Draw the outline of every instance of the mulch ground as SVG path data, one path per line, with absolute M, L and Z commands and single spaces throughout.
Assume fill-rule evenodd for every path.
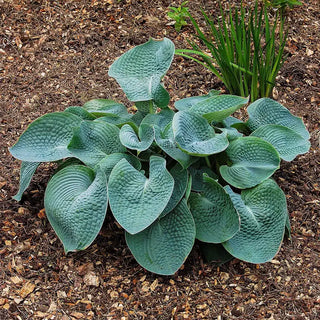
M 31 121 L 48 112 L 62 110 L 71 105 L 80 105 L 92 98 L 113 98 L 130 105 L 115 82 L 107 76 L 107 71 L 114 59 L 133 46 L 143 43 L 151 36 L 155 38 L 169 37 L 179 49 L 187 46 L 187 40 L 193 32 L 190 26 L 184 27 L 180 33 L 176 32 L 167 17 L 168 6 L 179 4 L 171 1 L 123 0 L 77 0 L 72 1 L 0 0 L 0 144 L 1 148 L 0 181 L 0 319 L 106 319 L 164 319 L 275 319 L 320 319 L 320 186 L 319 182 L 320 92 L 319 62 L 320 58 L 320 4 L 318 0 L 304 0 L 304 5 L 288 12 L 289 37 L 286 49 L 289 55 L 278 77 L 275 98 L 304 120 L 311 134 L 311 151 L 289 163 L 282 163 L 282 167 L 276 175 L 276 179 L 286 194 L 292 226 L 292 241 L 286 240 L 277 256 L 269 263 L 255 265 L 234 260 L 219 267 L 204 263 L 196 246 L 181 269 L 172 277 L 158 276 L 147 272 L 136 263 L 125 244 L 122 231 L 115 226 L 109 216 L 97 240 L 85 251 L 64 255 L 62 246 L 48 222 L 43 211 L 43 195 L 52 167 L 48 165 L 41 165 L 22 201 L 18 203 L 10 198 L 17 192 L 20 163 L 12 158 L 8 150 Z M 201 95 L 212 89 L 224 89 L 223 85 L 211 74 L 191 61 L 176 57 L 164 81 L 174 101 L 187 95 Z M 200 6 L 216 14 L 216 1 L 195 0 L 189 2 L 191 13 L 200 18 Z

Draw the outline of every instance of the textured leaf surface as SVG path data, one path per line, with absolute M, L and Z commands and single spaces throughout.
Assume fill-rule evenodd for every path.
M 268 178 L 279 168 L 280 160 L 278 153 L 268 142 L 256 137 L 241 137 L 231 142 L 226 151 L 228 158 L 232 163 L 230 166 L 224 165 L 220 167 L 220 172 L 223 179 L 233 186 L 242 189 L 250 188 L 260 183 Z
M 73 135 L 73 129 L 79 125 L 82 120 L 81 118 L 73 114 L 65 112 L 56 112 L 47 114 L 39 118 L 29 125 L 25 132 L 20 137 L 18 141 L 14 146 L 10 148 L 10 152 L 14 157 L 23 161 L 32 162 L 46 162 L 59 160 L 71 156 L 71 152 L 67 148 L 68 145 Z
M 48 184 L 45 194 L 45 204 L 46 214 L 50 223 L 64 246 L 65 252 L 80 250 L 84 249 L 90 245 L 96 237 L 101 228 L 105 217 L 107 206 L 107 186 L 104 174 L 99 170 L 95 176 L 94 171 L 87 167 L 78 165 L 76 166 L 69 166 L 61 170 L 52 177 Z
M 159 41 L 151 39 L 146 43 L 135 47 L 125 53 L 111 65 L 109 72 L 109 76 L 114 77 L 117 81 L 127 96 L 130 101 L 143 101 L 154 100 L 162 106 L 166 105 L 166 101 L 168 98 L 168 94 L 160 83 L 161 79 L 170 67 L 174 54 L 174 44 L 169 39 L 165 38 L 163 40 Z
M 196 238 L 204 242 L 215 243 L 221 243 L 233 237 L 239 230 L 240 223 L 239 216 L 229 196 L 220 184 L 213 179 L 207 176 L 203 176 L 204 184 L 204 188 L 202 194 L 195 193 L 191 193 L 189 199 L 189 206 L 195 222 L 196 228 Z
M 128 114 L 127 109 L 124 105 L 115 101 L 107 99 L 94 99 L 87 102 L 83 105 L 83 108 L 92 114 L 99 117 L 109 115 L 117 115 L 119 116 Z
M 68 147 L 68 148 L 73 155 L 78 158 L 86 164 L 92 167 L 95 165 L 107 155 L 109 154 L 121 152 L 126 152 L 126 148 L 121 145 L 119 137 L 119 128 L 114 125 L 99 121 L 83 121 L 79 128 L 75 129 L 74 135 Z
M 195 228 L 193 219 L 185 200 L 182 200 L 175 209 L 164 217 L 156 221 L 149 227 L 140 233 L 133 235 L 126 233 L 126 239 L 128 247 L 139 264 L 149 271 L 163 275 L 172 275 L 179 269 L 189 254 L 193 246 L 195 238 Z
M 187 188 L 188 180 L 188 174 L 187 170 L 183 169 L 181 165 L 178 162 L 170 171 L 170 173 L 174 180 L 174 187 L 171 198 L 170 199 L 167 205 L 163 211 L 160 216 L 160 218 L 164 216 L 175 208 L 185 194 Z
M 202 192 L 204 189 L 204 182 L 203 175 L 205 174 L 214 179 L 218 179 L 218 177 L 209 167 L 205 166 L 200 166 L 196 164 L 189 167 L 188 170 L 192 177 L 192 190 L 198 192 Z
M 152 156 L 150 159 L 150 167 L 149 178 L 147 178 L 140 172 L 135 169 L 124 159 L 119 162 L 113 169 L 109 178 L 109 196 L 110 206 L 115 218 L 122 227 L 130 233 L 134 234 L 143 230 L 153 223 L 157 219 L 168 203 L 171 197 L 174 186 L 174 180 L 166 168 L 166 160 L 160 157 Z
M 202 116 L 208 120 L 209 122 L 216 121 L 218 122 L 223 120 L 239 109 L 244 105 L 248 103 L 249 98 L 245 98 L 237 96 L 231 95 L 215 95 L 207 99 L 199 102 L 191 107 L 190 111 Z
M 264 98 L 257 100 L 249 106 L 247 110 L 249 115 L 249 119 L 247 123 L 252 132 L 261 126 L 269 124 L 274 124 L 283 126 L 288 128 L 294 131 L 305 139 L 308 140 L 310 136 L 301 118 L 295 116 L 291 114 L 289 110 L 279 103 L 278 102 L 268 98 Z
M 278 152 L 281 158 L 287 161 L 292 161 L 297 155 L 307 153 L 310 147 L 310 142 L 289 128 L 277 125 L 263 125 L 254 131 L 250 136 L 255 136 L 260 138 L 270 143 Z
M 277 184 L 273 180 L 269 179 L 261 184 L 251 189 L 242 191 L 241 196 L 233 192 L 230 187 L 226 189 L 230 195 L 235 207 L 240 215 L 241 222 L 240 231 L 234 237 L 223 244 L 225 248 L 230 254 L 239 259 L 252 263 L 263 263 L 272 259 L 277 253 L 280 247 L 283 238 L 287 213 L 286 199 L 284 194 Z
M 82 107 L 78 106 L 72 106 L 65 109 L 65 112 L 71 113 L 78 116 L 79 117 L 84 120 L 93 120 L 97 118 L 92 114 Z
M 181 149 L 191 155 L 200 156 L 206 156 L 212 154 L 218 153 L 226 149 L 229 143 L 226 134 L 216 134 L 213 128 L 208 124 L 207 120 L 200 116 L 186 111 L 180 111 L 175 114 L 172 124 L 174 136 L 175 140 Z
M 175 113 L 174 111 L 168 108 L 162 110 L 158 113 L 153 114 L 149 114 L 145 117 L 141 123 L 141 124 L 146 125 L 153 127 L 157 126 L 158 127 L 163 131 L 168 125 L 172 120 Z
M 19 189 L 16 195 L 11 198 L 15 199 L 16 201 L 20 201 L 24 192 L 28 187 L 32 178 L 33 175 L 37 168 L 40 164 L 40 162 L 27 162 L 23 161 L 21 164 L 20 173 L 20 182 Z
M 145 124 L 141 124 L 139 128 L 139 136 L 137 136 L 134 130 L 130 125 L 126 124 L 121 128 L 120 133 L 120 140 L 122 144 L 126 147 L 130 149 L 136 150 L 140 152 L 145 150 L 149 148 L 151 145 L 154 139 L 154 132 L 153 128 Z

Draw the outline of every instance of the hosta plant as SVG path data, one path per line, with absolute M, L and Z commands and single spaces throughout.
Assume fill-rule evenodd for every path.
M 309 150 L 309 135 L 301 119 L 294 116 L 281 104 L 268 98 L 257 100 L 247 108 L 248 120 L 244 122 L 232 116 L 235 111 L 247 104 L 249 99 L 232 95 L 221 95 L 216 91 L 211 91 L 206 95 L 189 97 L 175 102 L 175 111 L 168 107 L 169 95 L 162 83 L 162 79 L 169 68 L 174 55 L 174 44 L 167 38 L 160 41 L 151 40 L 128 51 L 112 64 L 108 74 L 117 80 L 129 100 L 134 102 L 137 112 L 131 115 L 123 104 L 111 100 L 101 99 L 92 100 L 81 106 L 72 106 L 61 112 L 55 112 L 44 115 L 31 123 L 10 151 L 15 158 L 22 160 L 20 187 L 15 199 L 20 200 L 40 162 L 58 162 L 59 166 L 47 186 L 44 201 L 47 218 L 63 244 L 65 252 L 82 250 L 88 247 L 98 235 L 107 214 L 112 214 L 125 231 L 126 242 L 134 257 L 145 269 L 158 274 L 169 275 L 175 273 L 184 262 L 193 247 L 196 240 L 206 257 L 211 260 L 223 262 L 233 257 L 253 263 L 263 263 L 273 258 L 279 250 L 285 231 L 290 229 L 285 195 L 271 176 L 279 167 L 281 159 L 288 161 Z

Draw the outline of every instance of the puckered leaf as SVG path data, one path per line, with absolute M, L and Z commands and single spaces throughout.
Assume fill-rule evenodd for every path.
M 233 186 L 242 189 L 250 188 L 260 183 L 268 178 L 279 168 L 280 162 L 280 158 L 277 151 L 268 142 L 256 137 L 241 137 L 231 142 L 226 151 L 227 157 L 232 163 L 230 166 L 224 165 L 220 167 L 220 173 L 223 179 Z
M 47 114 L 39 118 L 30 124 L 24 133 L 20 137 L 17 143 L 12 147 L 10 149 L 11 154 L 16 158 L 23 161 L 32 162 L 46 162 L 59 160 L 71 156 L 71 152 L 67 148 L 68 145 L 73 135 L 73 129 L 81 124 L 82 119 L 76 115 L 66 112 L 56 112 Z
M 107 99 L 94 99 L 87 102 L 83 105 L 83 108 L 89 112 L 97 117 L 117 115 L 118 116 L 122 116 L 128 114 L 127 109 L 124 105 L 115 101 Z
M 168 94 L 161 84 L 161 79 L 170 67 L 174 54 L 174 44 L 169 39 L 165 38 L 163 40 L 159 41 L 151 39 L 146 43 L 135 47 L 125 53 L 111 65 L 109 72 L 109 76 L 114 77 L 117 81 L 127 96 L 129 100 L 136 102 L 153 100 L 158 106 L 163 107 L 168 105 Z
M 247 123 L 250 129 L 253 131 L 260 127 L 264 125 L 270 124 L 274 124 L 283 126 L 288 128 L 292 130 L 307 140 L 311 137 L 310 136 L 301 118 L 292 115 L 289 110 L 279 103 L 269 98 L 262 98 L 257 100 L 250 105 L 247 110 L 249 115 L 249 118 Z
M 202 192 L 204 189 L 204 180 L 203 178 L 204 174 L 205 174 L 214 179 L 218 179 L 218 176 L 207 166 L 199 165 L 197 162 L 196 164 L 189 167 L 188 170 L 191 175 L 192 179 L 192 185 L 191 189 L 194 191 L 198 192 Z
M 141 123 L 141 124 L 146 125 L 148 125 L 152 127 L 158 127 L 163 131 L 172 120 L 175 113 L 174 112 L 174 111 L 168 108 L 162 110 L 158 113 L 150 114 L 146 115 Z
M 20 174 L 20 184 L 19 189 L 16 195 L 11 198 L 15 199 L 16 201 L 20 201 L 22 197 L 23 193 L 28 187 L 32 178 L 33 175 L 37 168 L 40 164 L 40 162 L 28 162 L 24 161 L 21 163 Z
M 140 127 L 139 128 L 139 135 L 138 137 L 134 130 L 130 125 L 126 124 L 121 128 L 120 133 L 120 140 L 122 144 L 123 145 L 128 148 L 133 150 L 137 150 L 139 152 L 146 150 L 150 147 L 154 139 L 154 132 L 153 128 L 146 124 L 141 123 Z
M 278 151 L 280 157 L 286 161 L 292 161 L 297 155 L 305 153 L 309 151 L 310 146 L 310 142 L 297 133 L 291 129 L 278 125 L 263 125 L 254 131 L 250 136 L 255 136 L 260 138 L 272 144 L 274 148 Z
M 184 111 L 180 111 L 175 114 L 172 122 L 172 126 L 175 140 L 181 149 L 191 155 L 200 156 L 205 156 L 221 152 L 226 149 L 229 143 L 225 133 L 216 134 L 213 128 L 208 124 L 207 120 L 200 116 L 190 112 Z
M 165 159 L 153 155 L 150 159 L 149 179 L 140 172 L 135 169 L 124 159 L 119 162 L 113 169 L 110 175 L 108 188 L 110 206 L 115 218 L 122 227 L 131 234 L 137 233 L 145 229 L 157 219 L 168 203 L 171 197 L 174 186 L 174 180 L 166 168 L 166 163 Z
M 190 112 L 197 113 L 195 114 L 201 115 L 210 122 L 215 121 L 219 122 L 223 120 L 232 114 L 239 109 L 244 105 L 248 103 L 249 98 L 245 98 L 237 96 L 231 95 L 215 95 L 205 100 L 201 101 L 194 105 L 190 108 Z
M 222 244 L 230 254 L 239 259 L 252 263 L 263 263 L 272 259 L 277 253 L 280 247 L 283 238 L 287 213 L 286 199 L 284 194 L 277 184 L 273 180 L 269 179 L 259 185 L 249 190 L 243 190 L 240 195 L 233 192 L 230 187 L 225 189 L 230 195 L 234 205 L 240 215 L 241 223 L 239 232 L 231 239 Z
M 80 250 L 84 249 L 90 245 L 96 237 L 102 226 L 105 217 L 107 206 L 107 187 L 105 175 L 100 170 L 96 174 L 90 168 L 81 165 L 69 166 L 57 172 L 50 180 L 47 187 L 44 198 L 46 213 L 50 223 L 64 246 L 65 252 Z
M 204 188 L 202 194 L 195 193 L 191 193 L 189 199 L 190 210 L 194 219 L 196 227 L 196 238 L 204 242 L 215 243 L 221 243 L 233 237 L 239 230 L 240 223 L 239 216 L 229 196 L 220 184 L 213 179 L 205 175 L 204 176 Z
M 195 228 L 193 219 L 185 200 L 183 199 L 174 210 L 161 219 L 156 220 L 153 224 L 143 231 L 137 234 L 133 235 L 126 233 L 126 241 L 129 248 L 135 258 L 140 265 L 149 271 L 163 275 L 172 275 L 179 269 L 189 254 L 193 246 L 195 238 Z
M 121 145 L 119 137 L 119 128 L 114 125 L 100 121 L 83 121 L 79 127 L 75 129 L 73 137 L 68 147 L 71 153 L 86 164 L 92 167 L 94 166 L 108 154 L 126 152 L 126 148 Z
M 91 113 L 89 112 L 84 108 L 79 106 L 72 106 L 65 109 L 65 112 L 68 112 L 76 115 L 82 119 L 85 120 L 93 120 L 97 118 Z

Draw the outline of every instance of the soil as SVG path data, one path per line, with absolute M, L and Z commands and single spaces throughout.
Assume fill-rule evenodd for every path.
M 138 265 L 126 246 L 122 231 L 113 224 L 105 224 L 95 242 L 84 251 L 64 255 L 62 246 L 48 222 L 43 209 L 44 188 L 52 171 L 51 165 L 42 164 L 20 203 L 11 199 L 18 189 L 20 164 L 7 152 L 29 123 L 45 113 L 62 110 L 71 105 L 80 105 L 92 98 L 112 98 L 130 105 L 113 79 L 108 78 L 107 71 L 112 62 L 131 47 L 147 41 L 150 36 L 156 38 L 169 37 L 179 49 L 188 46 L 187 40 L 194 32 L 190 26 L 184 27 L 178 34 L 167 17 L 168 6 L 178 6 L 178 1 L 117 0 L 76 0 L 72 1 L 0 0 L 0 141 L 1 150 L 0 185 L 0 319 L 122 319 L 247 319 L 320 319 L 320 186 L 319 182 L 320 92 L 319 64 L 320 58 L 320 4 L 318 0 L 304 0 L 303 5 L 287 11 L 289 33 L 286 51 L 289 55 L 278 77 L 274 98 L 289 108 L 292 113 L 303 118 L 310 132 L 312 146 L 309 153 L 300 156 L 290 163 L 283 162 L 275 178 L 286 194 L 292 226 L 292 239 L 284 242 L 279 253 L 271 262 L 259 265 L 234 260 L 219 267 L 204 263 L 196 247 L 183 266 L 174 276 L 168 277 L 151 274 Z M 207 93 L 211 89 L 226 90 L 216 77 L 192 61 L 176 57 L 164 81 L 173 101 L 187 96 Z M 200 7 L 215 15 L 217 11 L 217 1 L 195 0 L 188 3 L 191 13 L 200 19 Z

